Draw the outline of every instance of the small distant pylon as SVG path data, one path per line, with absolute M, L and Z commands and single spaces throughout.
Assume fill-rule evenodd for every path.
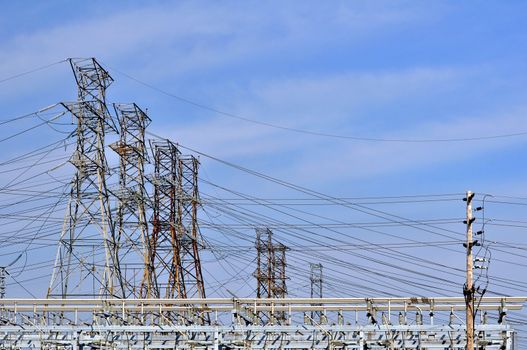
M 273 291 L 273 298 L 285 298 L 287 295 L 287 289 L 286 282 L 287 278 L 286 273 L 286 252 L 289 248 L 281 243 L 274 243 L 272 247 L 274 251 L 273 268 L 273 278 L 274 282 Z
M 272 277 L 272 262 L 273 258 L 272 241 L 272 231 L 267 228 L 256 228 L 256 237 L 255 246 L 257 254 L 257 266 L 254 274 L 257 284 L 256 294 L 257 298 L 270 298 L 272 295 L 272 288 L 273 284 Z
M 0 267 L 0 299 L 4 299 L 6 294 L 6 281 L 5 283 L 6 277 L 6 268 L 4 267 Z
M 286 271 L 286 251 L 289 249 L 281 243 L 272 241 L 273 232 L 268 228 L 256 228 L 256 240 L 255 245 L 257 253 L 257 267 L 254 275 L 257 281 L 257 291 L 256 289 L 257 298 L 285 298 L 287 295 L 287 289 L 286 282 L 287 278 Z M 285 312 L 277 312 L 272 315 L 265 313 L 261 313 L 260 319 L 268 318 L 271 322 L 275 321 L 282 322 L 286 320 Z
M 322 264 L 318 263 L 310 263 L 310 295 L 311 298 L 323 298 L 323 268 Z M 311 314 L 311 318 L 316 321 L 320 322 L 322 315 L 321 311 L 313 311 Z

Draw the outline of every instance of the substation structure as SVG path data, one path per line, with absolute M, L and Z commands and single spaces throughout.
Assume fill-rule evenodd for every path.
M 0 348 L 5 349 L 358 349 L 466 349 L 466 329 L 461 318 L 465 309 L 464 298 L 334 298 L 242 299 L 209 298 L 199 299 L 3 299 L 1 307 Z M 513 349 L 514 333 L 506 318 L 507 310 L 520 310 L 527 297 L 487 297 L 482 300 L 479 307 L 481 318 L 476 324 L 474 345 L 478 349 Z M 260 312 L 271 316 L 266 322 L 261 321 Z M 313 311 L 321 314 L 319 319 L 310 318 Z M 199 322 L 210 318 L 210 323 Z
M 467 309 L 467 298 L 323 298 L 322 264 L 311 264 L 311 298 L 289 298 L 287 294 L 286 246 L 274 240 L 271 231 L 264 227 L 256 229 L 255 251 L 257 259 L 255 276 L 256 298 L 207 298 L 199 253 L 204 247 L 197 218 L 200 201 L 198 187 L 198 158 L 183 154 L 177 144 L 167 140 L 146 140 L 145 133 L 151 119 L 135 103 L 113 104 L 114 116 L 106 101 L 106 90 L 114 80 L 95 59 L 69 59 L 78 87 L 77 101 L 61 104 L 72 115 L 76 126 L 72 136 L 76 138 L 76 146 L 70 161 L 74 170 L 53 270 L 45 299 L 0 299 L 0 349 L 337 349 L 473 349 L 467 342 L 467 328 L 462 317 Z M 473 308 L 470 315 L 478 314 L 479 319 L 471 319 L 476 324 L 472 335 L 476 349 L 514 349 L 514 332 L 507 320 L 507 310 L 520 310 L 527 297 L 478 297 L 467 288 Z M 113 167 L 108 163 L 107 147 L 117 155 L 119 164 Z M 467 195 L 467 214 L 471 209 L 471 196 Z M 471 220 L 467 217 L 467 232 L 471 233 Z M 4 286 L 0 282 L 0 295 L 4 296 Z M 473 247 L 470 239 L 466 247 Z

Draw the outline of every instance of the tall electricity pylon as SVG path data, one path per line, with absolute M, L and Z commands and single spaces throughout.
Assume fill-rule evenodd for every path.
M 199 161 L 194 156 L 182 156 L 175 144 L 169 141 L 156 141 L 151 143 L 154 171 L 153 176 L 145 177 L 145 167 L 148 162 L 145 140 L 145 130 L 151 120 L 136 104 L 115 104 L 114 108 L 119 122 L 119 140 L 109 145 L 119 156 L 119 186 L 111 191 L 107 184 L 110 172 L 105 155 L 106 135 L 118 132 L 106 104 L 106 90 L 113 80 L 106 70 L 99 65 L 95 59 L 70 59 L 78 87 L 78 101 L 74 103 L 63 103 L 64 107 L 77 119 L 76 133 L 77 143 L 76 149 L 70 161 L 75 166 L 75 175 L 71 184 L 70 196 L 47 296 L 64 298 L 89 296 L 105 298 L 111 297 L 122 298 L 134 297 L 149 298 L 206 298 L 199 252 L 202 246 L 197 217 L 199 203 L 198 180 Z M 116 203 L 116 208 L 112 212 L 111 203 Z
M 177 221 L 178 233 L 178 238 L 180 241 L 181 265 L 185 283 L 185 297 L 190 298 L 206 298 L 199 251 L 202 247 L 198 223 L 197 212 L 199 203 L 198 180 L 198 172 L 199 162 L 197 158 L 193 156 L 180 156 L 178 159 L 177 193 L 178 223 Z
M 151 142 L 155 171 L 151 181 L 154 187 L 152 229 L 150 241 L 152 264 L 156 272 L 157 296 L 169 298 L 206 298 L 199 251 L 201 246 L 197 215 L 197 211 L 199 203 L 198 186 L 198 160 L 192 156 L 182 156 L 176 145 L 168 141 Z
M 180 254 L 181 249 L 177 231 L 177 203 L 176 199 L 177 189 L 177 176 L 178 168 L 177 164 L 179 152 L 175 145 L 168 140 L 152 142 L 151 146 L 154 160 L 154 175 L 150 178 L 154 188 L 153 201 L 153 215 L 151 219 L 152 231 L 149 241 L 150 251 L 150 264 L 156 272 L 155 279 L 152 284 L 154 291 L 154 297 L 179 298 L 185 298 L 186 294 Z
M 113 104 L 120 127 L 120 140 L 109 146 L 119 155 L 119 189 L 116 193 L 118 204 L 116 218 L 117 246 L 125 287 L 125 296 L 149 298 L 154 297 L 155 281 L 155 271 L 151 263 L 147 214 L 149 200 L 145 186 L 145 164 L 148 160 L 145 144 L 145 130 L 151 120 L 135 103 L 129 104 Z
M 75 167 L 75 174 L 71 184 L 70 194 L 52 275 L 47 293 L 47 297 L 59 297 L 63 298 L 92 296 L 97 297 L 124 297 L 124 286 L 119 264 L 118 245 L 115 228 L 110 209 L 110 194 L 106 182 L 108 167 L 105 152 L 105 139 L 107 134 L 117 131 L 106 105 L 106 90 L 113 80 L 107 71 L 94 59 L 69 59 L 75 76 L 78 88 L 78 102 L 62 104 L 76 118 L 76 149 L 69 162 Z M 105 261 L 97 264 L 94 259 L 102 246 Z

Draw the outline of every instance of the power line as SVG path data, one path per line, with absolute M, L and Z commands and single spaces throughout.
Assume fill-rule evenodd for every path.
M 477 141 L 515 137 L 527 135 L 527 131 L 513 133 L 492 135 L 476 137 L 452 138 L 422 139 L 388 138 L 366 137 L 347 135 L 336 134 L 311 130 L 291 127 L 262 121 L 229 112 L 223 111 L 217 108 L 200 103 L 187 98 L 167 91 L 151 84 L 138 79 L 120 70 L 113 68 L 106 64 L 104 64 L 107 68 L 120 74 L 152 90 L 185 103 L 201 109 L 221 115 L 226 117 L 251 123 L 263 126 L 306 135 L 330 138 L 341 139 L 356 141 L 381 142 L 406 143 L 434 143 L 457 142 Z
M 20 77 L 46 69 L 56 65 L 67 61 L 69 59 L 64 59 L 59 61 L 58 61 L 42 66 L 23 72 L 4 78 L 0 80 L 0 84 Z

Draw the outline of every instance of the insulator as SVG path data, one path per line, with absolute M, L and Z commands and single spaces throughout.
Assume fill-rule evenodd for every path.
M 323 313 L 320 317 L 320 324 L 324 325 L 328 323 L 328 320 L 326 315 L 324 314 Z
M 384 324 L 389 324 L 388 318 L 387 317 L 385 313 L 383 311 L 382 316 L 382 320 Z
M 475 217 L 472 218 L 468 220 L 470 221 L 464 220 L 463 223 L 465 224 L 469 223 L 473 223 L 476 219 Z
M 338 314 L 338 323 L 339 325 L 343 325 L 344 323 L 344 317 L 342 311 L 339 311 Z
M 405 315 L 401 312 L 399 312 L 399 324 L 402 325 L 406 324 L 406 322 Z
M 416 324 L 418 325 L 422 325 L 422 316 L 421 312 L 416 312 Z

